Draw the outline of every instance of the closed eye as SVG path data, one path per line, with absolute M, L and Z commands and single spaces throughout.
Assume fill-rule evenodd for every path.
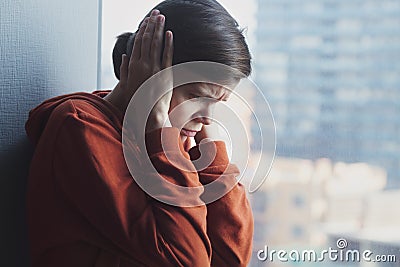
M 200 99 L 200 96 L 199 96 L 195 94 L 190 93 L 188 96 L 188 99 L 192 101 L 196 101 Z
M 209 100 L 206 102 L 215 103 L 213 102 L 218 102 L 221 100 L 208 96 L 204 96 L 198 95 L 194 93 L 189 93 L 189 99 L 196 100 L 200 100 L 205 101 L 207 99 Z M 227 100 L 222 100 L 225 101 Z

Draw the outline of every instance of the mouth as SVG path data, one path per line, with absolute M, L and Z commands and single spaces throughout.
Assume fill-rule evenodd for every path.
M 199 131 L 195 131 L 182 128 L 181 130 L 181 134 L 189 137 L 194 137 L 197 133 Z

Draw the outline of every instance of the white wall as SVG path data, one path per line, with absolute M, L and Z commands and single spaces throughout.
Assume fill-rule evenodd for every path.
M 24 133 L 24 124 L 27 118 L 29 110 L 47 98 L 57 95 L 77 91 L 91 91 L 96 89 L 98 76 L 99 28 L 100 0 L 87 0 L 83 1 L 73 0 L 66 1 L 56 0 L 1 0 L 0 5 L 0 85 L 1 92 L 0 103 L 0 209 L 1 215 L 0 240 L 0 266 L 28 266 L 26 243 L 25 208 L 25 185 L 31 150 Z

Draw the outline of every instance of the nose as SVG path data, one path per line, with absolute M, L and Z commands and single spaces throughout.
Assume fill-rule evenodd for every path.
M 212 122 L 212 113 L 213 109 L 212 105 L 206 105 L 208 106 L 204 106 L 195 116 L 197 121 L 205 125 L 210 125 Z
M 201 123 L 205 125 L 209 125 L 213 122 L 212 121 L 209 117 L 202 117 L 201 119 Z

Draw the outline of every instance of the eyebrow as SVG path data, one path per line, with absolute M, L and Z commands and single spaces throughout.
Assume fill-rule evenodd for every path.
M 224 95 L 220 96 L 222 97 L 217 98 L 216 96 L 212 95 L 207 92 L 206 91 L 203 86 L 198 90 L 194 90 L 201 93 L 200 94 L 206 97 L 211 98 L 215 100 L 222 101 L 227 101 L 227 99 L 223 99 Z

